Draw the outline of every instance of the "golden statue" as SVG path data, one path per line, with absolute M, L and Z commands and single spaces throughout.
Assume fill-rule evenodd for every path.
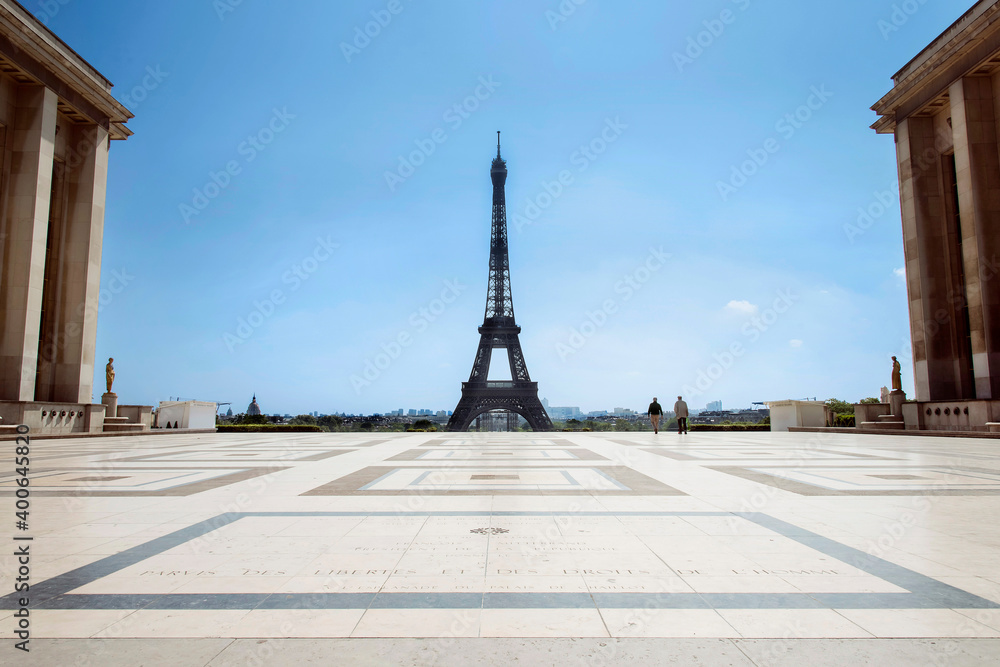
M 106 377 L 107 393 L 112 393 L 112 386 L 114 381 L 115 373 L 113 365 L 114 359 L 109 357 L 109 361 L 106 367 Z
M 892 358 L 893 363 L 892 370 L 892 391 L 902 391 L 901 372 L 901 366 L 896 357 L 894 355 Z

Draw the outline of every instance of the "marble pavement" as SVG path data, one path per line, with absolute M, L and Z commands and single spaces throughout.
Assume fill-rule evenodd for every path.
M 965 665 L 1000 664 L 1000 451 L 993 440 L 867 435 L 763 433 L 661 433 L 437 434 L 194 434 L 32 441 L 31 654 L 3 646 L 0 664 L 490 664 L 518 659 L 535 664 L 623 664 L 639 662 L 736 665 L 872 663 Z M 0 556 L 0 625 L 8 638 L 15 624 L 15 558 Z M 0 476 L 0 492 L 13 502 L 13 462 Z M 14 527 L 5 525 L 1 537 L 9 542 Z

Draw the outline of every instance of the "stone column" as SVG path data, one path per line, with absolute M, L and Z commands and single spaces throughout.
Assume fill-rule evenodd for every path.
M 5 215 L 8 238 L 3 240 L 2 290 L 0 296 L 2 323 L 0 330 L 0 400 L 29 401 L 34 400 L 43 283 L 57 113 L 57 96 L 53 91 L 37 85 L 18 86 L 13 131 L 11 166 Z
M 997 144 L 997 119 L 994 109 L 993 85 L 990 76 L 964 77 L 952 85 L 950 91 L 955 148 L 965 281 L 965 294 L 968 301 L 976 395 L 978 399 L 1000 398 L 1000 277 L 989 274 L 989 265 L 1000 261 L 1000 156 Z
M 954 341 L 957 336 L 953 305 L 947 300 L 954 285 L 950 273 L 947 241 L 945 187 L 942 171 L 942 157 L 932 117 L 910 117 L 899 122 L 896 133 L 902 220 L 916 393 L 918 400 L 932 400 L 936 398 L 954 398 L 959 389 L 954 361 L 955 353 Z
M 62 311 L 56 317 L 58 349 L 55 384 L 51 400 L 60 402 L 91 403 L 95 365 L 95 355 L 108 155 L 108 132 L 94 125 L 74 128 L 67 146 L 67 205 L 63 254 L 59 259 L 61 266 Z

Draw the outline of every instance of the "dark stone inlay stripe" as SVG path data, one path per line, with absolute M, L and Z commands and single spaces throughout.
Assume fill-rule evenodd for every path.
M 114 468 L 115 472 L 130 470 L 145 472 L 162 472 L 166 471 L 199 472 L 207 470 L 231 470 L 235 467 L 240 469 L 230 474 L 199 481 L 184 483 L 177 486 L 160 490 L 141 491 L 126 489 L 117 491 L 108 490 L 77 489 L 66 491 L 33 491 L 32 495 L 40 497 L 128 497 L 187 496 L 225 486 L 289 469 L 287 466 L 283 467 L 272 466 L 256 468 L 246 468 L 242 465 L 225 468 L 180 468 L 176 467 L 150 468 Z M 67 470 L 54 469 L 61 473 Z
M 511 448 L 519 451 L 510 451 L 496 452 L 487 450 L 479 452 L 483 457 L 511 456 L 519 462 L 528 461 L 534 463 L 543 462 L 550 462 L 556 464 L 564 464 L 576 461 L 609 461 L 609 459 L 590 450 L 573 446 L 567 447 L 551 447 L 535 446 L 528 448 Z M 455 460 L 468 461 L 470 459 L 423 459 L 419 458 L 429 453 L 424 449 L 414 449 L 402 452 L 394 456 L 384 459 L 388 462 L 398 462 L 419 461 L 425 464 L 437 463 L 438 464 L 449 463 Z M 542 458 L 534 459 L 517 458 L 521 450 L 526 451 L 538 451 L 549 450 L 566 452 L 575 458 L 565 459 L 556 458 L 546 459 Z
M 667 450 L 647 447 L 642 449 L 642 451 L 667 458 L 679 461 L 697 461 L 702 459 L 686 454 Z
M 323 452 L 295 459 L 293 461 L 300 461 L 304 462 L 309 461 L 319 461 L 355 451 L 355 449 L 343 449 L 341 450 L 336 450 Z
M 933 609 L 949 608 L 980 609 L 1000 607 L 984 599 L 980 605 L 968 604 L 965 599 L 946 601 L 912 593 L 731 593 L 525 593 L 488 592 L 484 593 L 349 593 L 284 594 L 94 595 L 62 595 L 37 605 L 37 609 L 82 610 L 120 610 L 137 609 L 174 610 L 216 610 L 369 609 L 576 609 L 587 608 L 610 609 Z
M 712 609 L 817 609 L 828 608 L 818 600 L 814 594 L 804 593 L 772 593 L 768 594 L 748 593 L 703 593 L 701 595 Z M 846 594 L 850 596 L 865 598 L 870 594 Z
M 483 593 L 378 593 L 371 604 L 371 608 L 386 609 L 477 609 L 483 607 Z
M 711 606 L 704 595 L 696 593 L 598 593 L 594 592 L 593 597 L 598 608 L 617 609 L 649 608 L 654 609 L 710 609 Z
M 1000 608 L 1000 604 L 995 603 L 934 579 L 815 533 L 803 529 L 765 514 L 755 513 L 736 513 L 736 515 L 751 521 L 806 546 L 844 562 L 881 579 L 920 596 L 950 601 L 961 602 L 961 606 L 972 604 L 974 608 Z M 813 594 L 818 600 L 828 594 Z M 865 594 L 869 597 L 876 596 L 881 594 Z
M 517 608 L 521 609 L 536 608 L 596 608 L 595 598 L 589 593 L 520 593 L 488 592 L 483 595 L 482 605 L 484 609 L 502 609 Z
M 113 555 L 30 586 L 31 600 L 36 604 L 63 594 L 143 561 L 231 523 L 247 515 L 240 513 L 225 513 Z M 12 593 L 0 599 L 0 607 L 14 602 L 16 595 Z
M 925 495 L 942 496 L 987 496 L 1000 495 L 1000 489 L 959 489 L 921 488 L 894 490 L 847 490 L 829 489 L 737 466 L 705 466 L 705 468 L 776 488 L 803 496 L 921 496 Z M 754 464 L 761 467 L 774 468 L 794 468 L 794 466 L 778 466 L 763 464 Z M 818 466 L 810 466 L 810 469 L 839 468 L 843 466 Z M 965 472 L 969 470 L 955 467 L 956 470 Z M 863 472 L 871 469 L 857 469 Z M 995 471 L 986 471 L 995 475 Z
M 226 610 L 256 609 L 270 594 L 165 594 L 157 597 L 146 609 L 172 610 L 182 610 L 186 609 L 195 610 L 205 609 Z
M 364 609 L 369 608 L 376 595 L 375 593 L 322 593 L 282 594 L 272 594 L 256 608 L 261 609 Z
M 437 495 L 454 496 L 487 495 L 526 495 L 539 496 L 578 495 L 581 491 L 577 488 L 538 490 L 526 488 L 467 490 L 422 489 L 418 487 L 412 487 L 394 490 L 361 490 L 364 486 L 396 471 L 412 470 L 413 467 L 370 466 L 351 473 L 303 493 L 299 496 L 380 495 Z M 626 488 L 604 489 L 587 489 L 586 494 L 598 495 L 683 496 L 688 494 L 626 466 L 593 466 L 565 465 L 569 462 L 559 462 L 568 470 L 585 470 L 592 469 L 618 482 Z M 559 466 L 537 466 L 517 465 L 517 471 L 555 471 Z M 473 469 L 480 470 L 487 466 L 481 465 L 448 465 L 447 470 Z M 429 464 L 417 468 L 441 469 Z M 434 464 L 444 463 L 436 460 Z
M 36 608 L 52 610 L 113 610 L 142 609 L 153 603 L 161 595 L 155 594 L 81 594 L 77 595 L 59 595 L 36 604 Z
M 572 512 L 576 516 L 738 516 L 909 591 L 905 593 L 804 593 L 800 594 L 672 593 L 455 593 L 205 594 L 72 595 L 67 593 L 245 517 L 400 516 L 400 512 L 256 512 L 223 514 L 31 586 L 31 604 L 37 608 L 62 609 L 149 609 L 360 608 L 476 608 L 478 599 L 484 608 L 588 608 L 592 606 L 619 608 L 693 608 L 750 609 L 754 608 L 953 609 L 1000 609 L 999 604 L 765 514 L 685 511 L 673 512 Z M 402 513 L 411 516 L 565 516 L 567 512 L 471 511 Z M 0 609 L 15 609 L 16 593 L 0 598 Z

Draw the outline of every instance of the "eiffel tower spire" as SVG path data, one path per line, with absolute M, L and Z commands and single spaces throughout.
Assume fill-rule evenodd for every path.
M 502 158 L 500 152 L 500 134 L 498 130 L 498 150 L 496 159 L 492 162 L 491 175 L 493 187 L 492 222 L 487 304 L 484 324 L 501 324 L 501 320 L 509 319 L 512 326 L 514 318 L 510 280 L 505 200 L 505 184 L 508 173 L 506 163 Z
M 490 167 L 493 191 L 490 258 L 486 306 L 483 325 L 479 329 L 481 338 L 469 381 L 463 384 L 462 397 L 448 424 L 448 431 L 466 431 L 475 417 L 492 410 L 503 410 L 517 413 L 524 417 L 535 431 L 552 430 L 552 423 L 537 396 L 537 383 L 532 382 L 527 370 L 519 340 L 520 327 L 516 324 L 513 308 L 508 249 L 505 198 L 505 187 L 508 171 L 500 151 L 500 132 L 498 132 L 498 152 Z M 492 352 L 496 348 L 506 348 L 512 381 L 489 382 L 488 377 Z

